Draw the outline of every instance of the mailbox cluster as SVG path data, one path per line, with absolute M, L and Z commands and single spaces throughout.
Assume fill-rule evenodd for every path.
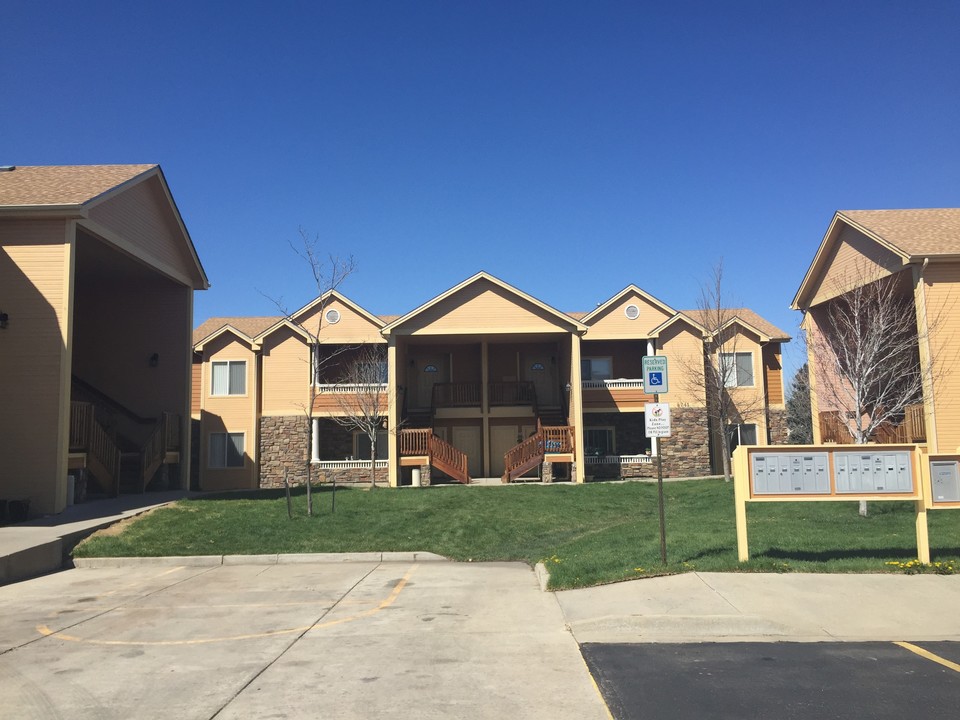
M 910 493 L 914 490 L 913 483 L 911 457 L 910 452 L 876 452 L 872 453 L 844 452 L 834 453 L 834 464 L 837 493 L 863 494 L 876 492 L 885 493 Z
M 912 493 L 914 489 L 911 455 L 905 451 L 864 453 L 858 452 L 833 452 L 834 482 L 837 494 Z M 808 453 L 756 453 L 752 455 L 752 482 L 754 495 L 776 495 L 831 494 L 828 452 Z M 950 482 L 944 479 L 945 486 Z
M 828 468 L 828 455 L 824 452 L 816 453 L 781 453 L 753 454 L 753 495 L 769 494 L 828 494 L 830 490 Z
M 958 471 L 958 460 L 931 460 L 930 467 L 932 498 L 934 503 L 951 502 L 960 502 L 960 471 Z

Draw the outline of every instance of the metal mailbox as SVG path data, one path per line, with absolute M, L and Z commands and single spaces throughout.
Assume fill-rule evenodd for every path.
M 905 451 L 893 452 L 834 452 L 834 476 L 837 494 L 908 493 L 913 492 L 913 480 L 910 453 Z
M 827 452 L 811 453 L 756 453 L 752 455 L 752 489 L 754 495 L 767 495 L 826 494 L 830 493 Z
M 930 472 L 933 503 L 944 502 L 960 502 L 960 469 L 958 469 L 958 460 L 930 460 Z

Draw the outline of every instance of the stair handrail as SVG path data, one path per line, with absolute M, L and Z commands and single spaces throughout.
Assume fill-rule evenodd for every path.
M 470 481 L 467 455 L 456 447 L 435 435 L 431 432 L 428 438 L 429 455 L 431 465 L 435 465 L 459 482 L 466 484 Z

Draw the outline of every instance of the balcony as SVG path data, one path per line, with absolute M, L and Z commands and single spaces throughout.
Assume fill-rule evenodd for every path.
M 654 396 L 645 392 L 642 379 L 636 378 L 617 378 L 619 379 L 585 380 L 581 382 L 584 409 L 598 411 L 620 411 L 630 409 L 636 410 L 646 403 L 654 401 Z
M 924 408 L 922 404 L 906 406 L 903 420 L 898 424 L 886 423 L 878 427 L 870 438 L 870 442 L 886 444 L 921 444 L 926 442 L 926 434 Z M 822 443 L 852 444 L 854 440 L 842 419 L 836 411 L 830 412 L 821 412 L 819 416 L 819 424 Z

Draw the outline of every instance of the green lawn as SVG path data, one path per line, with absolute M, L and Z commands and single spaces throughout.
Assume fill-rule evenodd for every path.
M 495 560 L 546 561 L 555 588 L 568 588 L 686 570 L 737 571 L 883 572 L 896 570 L 885 563 L 916 558 L 912 502 L 871 502 L 869 518 L 859 518 L 856 502 L 760 503 L 747 505 L 751 562 L 737 563 L 732 483 L 709 479 L 665 484 L 668 565 L 660 565 L 656 485 L 647 483 L 490 487 L 437 487 L 426 489 L 337 490 L 335 514 L 330 512 L 330 493 L 326 488 L 314 494 L 316 516 L 307 518 L 303 490 L 294 495 L 294 520 L 288 520 L 284 493 L 273 491 L 222 495 L 182 501 L 131 522 L 121 533 L 96 535 L 74 549 L 74 557 L 373 551 L 429 551 L 459 560 Z M 929 512 L 932 561 L 951 561 L 960 569 L 960 512 Z

